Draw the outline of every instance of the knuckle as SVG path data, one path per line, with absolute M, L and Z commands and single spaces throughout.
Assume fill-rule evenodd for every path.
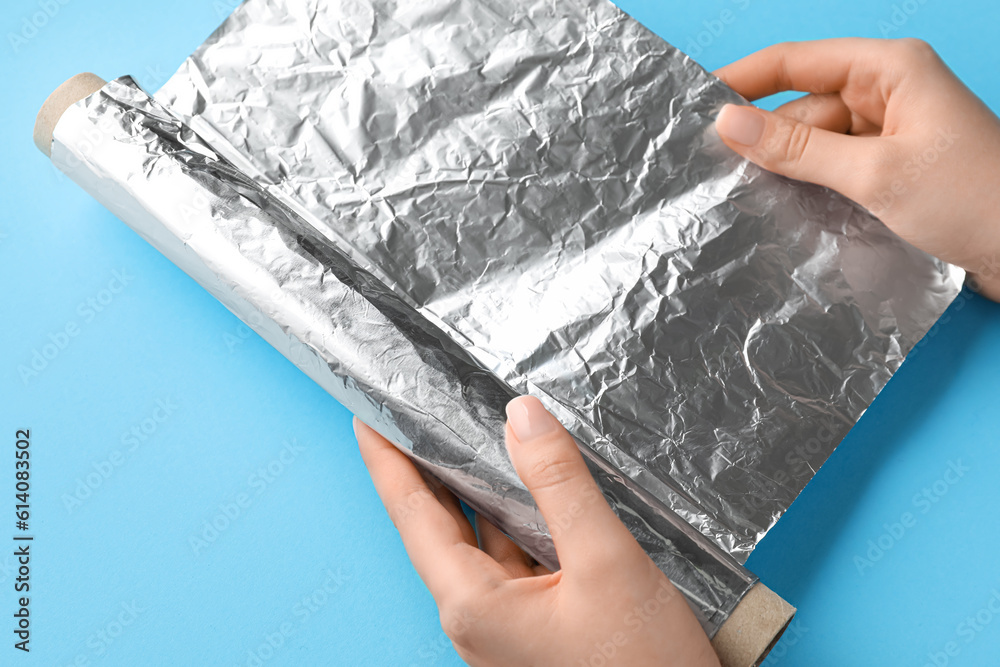
M 792 86 L 791 78 L 789 70 L 789 60 L 795 47 L 795 43 L 784 43 L 771 47 L 770 55 L 773 68 L 773 77 L 779 88 L 786 90 Z
M 766 162 L 794 166 L 801 162 L 808 148 L 813 129 L 810 125 L 796 121 L 792 119 L 778 117 L 764 145 L 762 156 Z
M 464 588 L 451 595 L 439 605 L 439 616 L 442 629 L 452 642 L 468 647 L 475 638 L 479 620 L 484 616 L 486 609 L 485 596 L 479 591 Z
M 761 53 L 766 54 L 766 59 L 773 68 L 773 76 L 780 89 L 786 90 L 794 88 L 789 64 L 793 61 L 803 43 L 795 41 L 787 41 L 766 47 Z
M 564 454 L 543 456 L 531 464 L 528 471 L 528 478 L 524 481 L 535 490 L 542 490 L 554 488 L 564 485 L 573 478 L 576 471 L 575 461 Z
M 928 60 L 933 60 L 937 58 L 937 54 L 933 47 L 923 39 L 907 37 L 895 41 L 894 45 L 897 49 L 898 55 L 904 62 L 917 63 L 924 63 Z
M 801 161 L 807 150 L 809 145 L 813 130 L 812 126 L 804 123 L 792 122 L 786 131 L 788 136 L 783 157 L 785 162 L 791 164 L 797 164 Z

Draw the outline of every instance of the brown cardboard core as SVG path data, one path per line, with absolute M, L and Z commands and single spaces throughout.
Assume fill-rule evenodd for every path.
M 795 613 L 795 609 L 776 594 L 761 583 L 756 583 L 740 602 L 712 640 L 712 644 L 720 660 L 722 667 L 758 667 L 782 635 Z
M 55 127 L 58 121 L 67 108 L 103 87 L 106 82 L 96 75 L 89 73 L 82 73 L 72 77 L 62 84 L 47 98 L 37 116 L 33 134 L 34 143 L 45 155 L 51 157 L 51 146 Z

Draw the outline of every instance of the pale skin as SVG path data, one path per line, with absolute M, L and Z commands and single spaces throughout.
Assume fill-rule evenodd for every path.
M 810 93 L 773 111 L 729 105 L 721 110 L 715 127 L 727 146 L 764 168 L 792 178 L 826 186 L 865 206 L 901 237 L 922 250 L 965 269 L 970 275 L 969 284 L 985 297 L 1000 301 L 1000 188 L 996 187 L 1000 166 L 1000 120 L 951 71 L 930 46 L 919 40 L 838 39 L 774 45 L 719 70 L 715 74 L 750 101 L 788 90 Z
M 549 524 L 561 526 L 552 533 L 561 568 L 554 573 L 537 564 L 500 531 L 486 521 L 477 521 L 478 535 L 464 515 L 455 496 L 440 485 L 423 477 L 404 454 L 366 425 L 354 420 L 361 453 L 376 487 L 416 569 L 438 605 L 442 626 L 460 656 L 473 667 L 627 665 L 718 667 L 719 663 L 707 637 L 681 594 L 658 569 L 604 501 L 572 437 L 535 397 L 518 397 L 507 406 L 506 445 L 514 466 Z
M 573 439 L 534 397 L 518 397 L 507 406 L 506 444 L 512 463 L 549 524 L 561 526 L 552 533 L 561 568 L 555 573 L 540 566 L 487 521 L 468 522 L 455 496 L 435 481 L 423 477 L 405 455 L 369 427 L 354 420 L 363 459 L 416 569 L 437 602 L 443 627 L 459 655 L 473 667 L 528 666 L 605 666 L 718 667 L 719 662 L 693 612 L 604 501 Z M 916 40 L 845 39 L 775 45 L 721 69 L 715 74 L 751 101 L 788 89 L 810 93 L 773 111 L 727 105 L 720 113 L 716 127 L 725 144 L 751 161 L 782 175 L 827 186 L 862 204 L 911 244 L 969 271 L 971 286 L 986 297 L 1000 301 L 1000 189 L 993 181 L 1000 172 L 1000 120 L 956 78 L 929 46 Z

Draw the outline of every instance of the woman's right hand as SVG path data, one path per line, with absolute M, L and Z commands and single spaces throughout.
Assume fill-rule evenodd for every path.
M 551 529 L 561 569 L 553 573 L 535 562 L 496 527 L 478 520 L 474 531 L 456 497 L 433 478 L 422 476 L 411 460 L 385 438 L 356 419 L 355 427 L 362 456 L 416 569 L 437 602 L 443 627 L 462 659 L 476 667 L 596 667 L 719 667 L 719 660 L 687 601 L 653 562 L 606 501 L 589 470 L 574 439 L 534 396 L 517 397 L 507 405 L 506 442 L 511 461 Z
M 754 100 L 790 89 L 811 93 L 770 112 L 753 107 L 725 105 L 715 123 L 720 136 L 733 150 L 762 167 L 785 176 L 827 186 L 860 203 L 912 245 L 969 271 L 972 286 L 985 296 L 1000 302 L 1000 119 L 955 76 L 929 45 L 919 40 L 837 39 L 772 45 L 714 73 L 747 99 Z

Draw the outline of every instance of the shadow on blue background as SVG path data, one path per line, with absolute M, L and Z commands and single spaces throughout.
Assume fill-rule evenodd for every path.
M 0 461 L 12 460 L 14 429 L 31 428 L 33 460 L 32 652 L 27 657 L 0 643 L 0 664 L 91 665 L 460 665 L 438 625 L 435 607 L 411 567 L 359 461 L 347 412 L 195 284 L 56 170 L 30 144 L 34 115 L 47 94 L 69 76 L 88 69 L 108 78 L 128 73 L 154 91 L 235 6 L 235 1 L 154 3 L 16 0 L 3 9 L 4 159 L 0 164 L 5 206 L 0 221 L 0 274 L 6 287 L 0 337 L 0 453 Z M 748 565 L 800 611 L 768 665 L 996 665 L 1000 633 L 989 604 L 1000 584 L 996 561 L 1000 540 L 993 515 L 998 501 L 996 380 L 1000 366 L 1000 307 L 973 296 L 910 358 L 813 482 L 753 555 Z M 682 1 L 622 0 L 621 6 L 711 70 L 775 41 L 841 36 L 921 36 L 935 45 L 949 63 L 995 110 L 1000 104 L 995 32 L 1000 6 L 927 0 L 814 3 L 748 0 Z M 12 555 L 0 555 L 0 619 L 14 611 Z M 0 462 L 0 498 L 13 498 L 13 479 Z M 37 353 L 54 351 L 35 374 L 24 374 Z

